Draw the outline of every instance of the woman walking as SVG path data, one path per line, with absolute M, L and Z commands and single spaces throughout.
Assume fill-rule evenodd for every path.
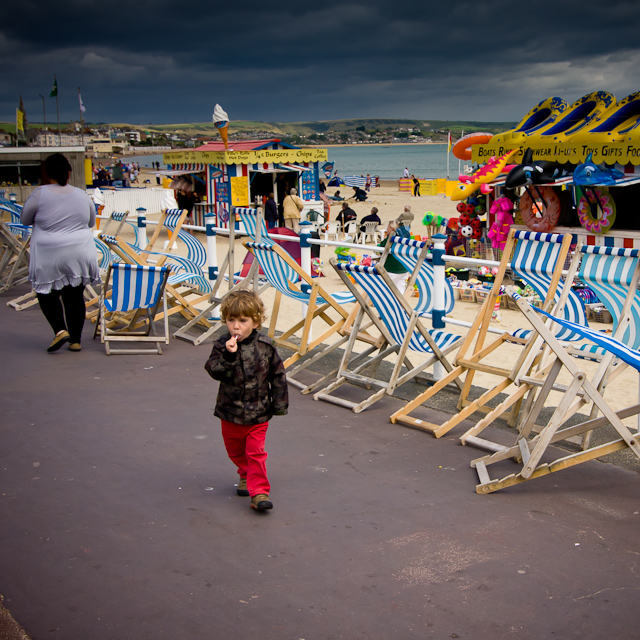
M 64 154 L 56 153 L 46 159 L 44 165 L 50 184 L 37 187 L 26 201 L 21 216 L 21 222 L 26 225 L 33 225 L 29 272 L 29 278 L 36 293 L 42 312 L 54 331 L 54 339 L 46 351 L 52 353 L 68 342 L 70 351 L 81 351 L 81 337 L 86 311 L 84 299 L 85 285 L 100 282 L 96 248 L 90 228 L 94 226 L 96 217 L 95 207 L 88 195 L 82 190 L 67 184 L 71 173 L 71 166 Z

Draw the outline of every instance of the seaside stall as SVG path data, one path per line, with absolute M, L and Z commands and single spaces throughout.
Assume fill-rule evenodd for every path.
M 226 150 L 222 141 L 209 142 L 193 150 L 164 153 L 163 160 L 167 167 L 166 171 L 173 175 L 192 174 L 203 181 L 206 189 L 206 204 L 194 209 L 195 224 L 204 225 L 204 214 L 215 214 L 217 225 L 226 225 L 231 207 L 261 206 L 270 192 L 274 193 L 275 201 L 279 207 L 291 188 L 296 188 L 305 205 L 301 215 L 311 210 L 322 211 L 323 207 L 319 189 L 320 164 L 327 160 L 327 150 L 319 148 L 300 148 L 285 144 L 278 139 L 233 141 L 233 149 Z
M 460 214 L 457 236 L 450 244 L 464 244 L 465 248 L 457 250 L 472 256 L 475 249 L 498 249 L 494 257 L 499 258 L 501 242 L 511 224 L 525 225 L 534 231 L 572 233 L 577 242 L 640 249 L 640 220 L 637 215 L 637 203 L 640 196 L 640 92 L 633 93 L 619 101 L 608 92 L 595 90 L 570 105 L 560 98 L 549 98 L 534 106 L 513 129 L 493 136 L 485 134 L 483 140 L 470 140 L 464 152 L 480 167 L 473 175 L 462 177 L 451 199 L 457 201 Z M 469 224 L 484 217 L 482 238 L 479 228 L 473 230 Z

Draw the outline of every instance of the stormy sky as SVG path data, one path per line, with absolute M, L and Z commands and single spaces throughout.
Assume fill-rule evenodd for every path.
M 467 2 L 366 0 L 312 3 L 246 0 L 242 2 L 141 0 L 131 3 L 90 2 L 86 0 L 24 0 L 4 5 L 0 39 L 3 72 L 0 96 L 0 120 L 13 122 L 21 93 L 29 121 L 42 122 L 42 94 L 49 123 L 55 121 L 55 99 L 48 97 L 56 74 L 61 122 L 78 119 L 78 86 L 82 93 L 87 122 L 172 123 L 210 121 L 215 102 L 220 103 L 232 119 L 291 122 L 366 117 L 498 121 L 517 121 L 536 103 L 550 96 L 560 96 L 570 103 L 593 90 L 607 90 L 620 99 L 640 89 L 640 1 L 565 0 L 526 2 L 499 0 Z

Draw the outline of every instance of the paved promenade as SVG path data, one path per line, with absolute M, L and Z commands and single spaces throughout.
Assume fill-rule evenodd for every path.
M 86 326 L 82 352 L 44 353 L 52 336 L 38 308 L 17 312 L 4 305 L 24 288 L 0 296 L 1 409 L 0 436 L 0 592 L 7 607 L 33 640 L 246 640 L 334 640 L 445 639 L 640 638 L 640 550 L 640 476 L 633 471 L 596 461 L 488 496 L 475 494 L 476 475 L 468 463 L 479 451 L 459 445 L 455 431 L 442 439 L 387 422 L 402 400 L 388 397 L 360 415 L 304 396 L 292 387 L 290 415 L 273 419 L 267 440 L 274 511 L 256 514 L 234 491 L 234 469 L 224 451 L 217 420 L 212 417 L 217 385 L 202 370 L 210 348 L 173 340 L 162 356 L 107 356 Z

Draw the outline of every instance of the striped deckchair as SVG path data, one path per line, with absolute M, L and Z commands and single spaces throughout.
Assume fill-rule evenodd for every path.
M 161 343 L 169 344 L 168 321 L 165 290 L 170 271 L 169 267 L 156 267 L 120 263 L 110 265 L 100 299 L 99 319 L 97 326 L 106 354 L 127 354 L 162 353 Z M 131 342 L 152 343 L 154 348 L 112 348 L 110 342 Z M 156 335 L 154 329 L 154 320 L 161 302 L 164 310 L 163 335 Z M 147 317 L 146 328 L 137 328 L 140 324 L 139 319 L 144 313 Z M 108 295 L 103 292 L 111 286 Z
M 268 232 L 264 218 L 256 208 L 248 208 L 234 207 L 234 213 L 238 214 L 246 232 L 254 242 L 260 242 L 266 244 L 273 244 L 274 241 L 269 237 Z M 258 219 L 260 222 L 260 238 L 257 237 L 258 223 Z
M 415 309 L 419 316 L 425 316 L 430 317 L 433 306 L 434 270 L 428 255 L 429 243 L 392 235 L 380 259 L 378 267 L 384 266 L 387 253 L 396 258 L 409 272 L 409 286 L 416 284 L 419 296 Z M 446 315 L 454 308 L 455 300 L 453 289 L 449 281 L 445 279 L 445 302 L 444 309 Z
M 116 237 L 104 234 L 100 234 L 99 238 L 125 263 L 146 266 L 170 266 L 171 272 L 166 286 L 169 299 L 168 315 L 179 313 L 189 320 L 198 315 L 201 311 L 195 306 L 207 300 L 211 291 L 210 281 L 204 276 L 202 269 L 187 258 L 173 254 L 140 249 Z M 205 320 L 201 321 L 207 328 L 211 325 Z
M 178 236 L 182 226 L 188 214 L 187 210 L 173 209 L 164 209 L 161 213 L 158 223 L 155 227 L 154 232 L 149 240 L 145 249 L 158 251 L 162 248 L 155 246 L 162 232 L 166 232 L 171 241 L 168 248 L 169 252 Z
M 501 447 L 492 454 L 473 460 L 470 465 L 478 472 L 479 483 L 476 487 L 477 493 L 489 493 L 586 462 L 628 448 L 640 459 L 640 433 L 632 433 L 622 420 L 640 414 L 640 404 L 615 412 L 608 404 L 598 388 L 598 382 L 602 374 L 616 357 L 640 372 L 640 352 L 627 346 L 618 336 L 625 335 L 632 314 L 624 313 L 614 337 L 550 314 L 543 310 L 534 308 L 511 288 L 510 293 L 537 335 L 544 341 L 546 346 L 553 354 L 553 362 L 545 379 L 540 381 L 541 387 L 536 404 L 542 406 L 547 396 L 555 387 L 560 372 L 564 369 L 568 374 L 571 381 L 552 415 L 536 436 L 528 441 L 526 428 L 518 435 L 515 445 L 511 447 Z M 570 355 L 565 347 L 541 317 L 580 335 L 603 349 L 606 353 L 593 380 L 578 367 L 577 360 Z M 592 446 L 588 444 L 580 451 L 572 453 L 554 451 L 549 445 L 599 429 L 602 434 L 602 427 L 613 428 L 615 435 L 613 439 Z M 492 480 L 486 467 L 512 458 L 520 470 L 500 479 Z M 575 415 L 580 408 L 592 403 L 603 417 L 591 417 L 577 425 L 567 426 L 567 420 Z M 591 470 L 595 471 L 597 467 L 592 465 Z M 554 457 L 554 461 L 548 462 L 550 457 Z M 604 433 L 604 439 L 611 438 Z
M 313 395 L 315 400 L 323 400 L 348 407 L 357 413 L 371 405 L 387 394 L 391 395 L 396 388 L 423 372 L 427 368 L 439 362 L 450 372 L 453 368 L 446 357 L 463 342 L 462 336 L 442 330 L 426 330 L 418 315 L 399 292 L 384 269 L 342 263 L 333 258 L 329 261 L 360 305 L 358 315 L 353 328 L 353 332 L 342 359 L 336 380 Z M 382 334 L 380 343 L 361 354 L 354 353 L 355 335 L 366 315 Z M 334 391 L 347 383 L 368 388 L 375 387 L 376 391 L 361 401 L 354 401 L 333 395 Z M 379 373 L 382 360 L 393 358 L 393 369 L 389 377 Z M 412 364 L 407 355 L 409 351 L 426 356 L 422 362 L 416 365 Z M 404 365 L 407 371 L 402 371 Z
M 259 243 L 244 240 L 243 245 L 252 253 L 269 283 L 276 291 L 268 332 L 269 336 L 275 340 L 277 344 L 292 350 L 293 354 L 283 361 L 286 369 L 317 348 L 316 353 L 288 373 L 288 379 L 309 391 L 311 388 L 296 381 L 294 377 L 298 372 L 347 341 L 349 337 L 346 332 L 348 328 L 349 313 L 344 306 L 355 301 L 355 297 L 349 292 L 328 293 L 321 285 L 319 278 L 311 278 L 286 251 L 276 244 Z M 282 296 L 292 299 L 304 304 L 308 307 L 302 319 L 284 328 L 280 334 L 276 336 L 276 329 Z M 322 320 L 327 326 L 317 338 L 311 339 L 312 322 L 316 319 Z M 299 344 L 293 341 L 292 336 L 301 331 Z M 337 341 L 320 348 L 330 338 Z
M 30 233 L 26 234 L 25 239 L 21 240 L 21 234 L 16 231 L 28 229 L 22 225 L 4 222 L 0 221 L 0 292 L 4 291 L 28 281 L 29 269 L 29 255 Z
M 610 312 L 614 321 L 614 335 L 632 349 L 640 349 L 640 296 L 637 290 L 640 268 L 639 251 L 635 249 L 582 245 L 576 252 L 565 281 L 573 282 L 575 275 L 592 289 Z M 515 377 L 519 386 L 485 417 L 461 436 L 461 442 L 491 449 L 499 448 L 499 446 L 477 436 L 501 415 L 514 406 L 528 393 L 528 397 L 517 427 L 520 437 L 529 437 L 547 396 L 536 398 L 542 379 L 546 379 L 552 364 L 548 357 L 548 347 L 538 362 L 536 371 L 528 374 L 535 348 L 522 364 L 522 372 Z M 574 326 L 587 327 L 586 322 L 576 322 L 562 305 L 567 294 L 566 290 L 558 303 L 565 312 L 563 318 L 568 324 L 550 323 L 549 331 L 553 331 L 557 340 L 570 336 L 572 340 L 583 339 L 582 333 L 574 330 Z M 602 361 L 608 352 L 600 345 L 592 342 L 576 345 L 564 343 L 569 355 L 584 359 Z M 607 366 L 598 368 L 598 376 L 593 381 L 599 392 L 603 393 L 606 386 L 627 367 L 620 359 L 612 359 Z M 586 434 L 583 446 L 587 446 L 590 434 Z M 538 337 L 537 344 L 542 345 L 542 338 Z M 624 322 L 624 332 L 619 329 Z
M 525 363 L 531 368 L 539 355 L 535 341 L 536 337 L 530 331 L 517 336 L 506 332 L 485 346 L 485 340 L 490 326 L 491 316 L 508 268 L 519 277 L 525 277 L 543 301 L 543 308 L 550 310 L 555 306 L 560 309 L 560 294 L 565 291 L 563 301 L 568 299 L 571 287 L 564 287 L 561 281 L 562 271 L 571 243 L 571 236 L 567 234 L 552 234 L 512 229 L 509 234 L 501 262 L 491 290 L 474 321 L 457 355 L 455 368 L 430 388 L 420 394 L 391 416 L 391 421 L 430 431 L 439 438 L 478 410 L 491 411 L 488 403 L 514 383 Z M 418 408 L 447 385 L 465 378 L 456 414 L 439 426 L 410 415 Z M 498 377 L 499 382 L 472 401 L 468 400 L 476 371 Z M 518 344 L 524 347 L 516 361 L 510 369 L 502 365 L 503 360 L 494 361 L 495 351 L 505 343 Z M 584 318 L 584 308 L 576 295 L 576 306 L 564 305 L 570 318 L 580 321 Z M 516 417 L 523 395 L 512 406 L 512 423 Z M 564 337 L 576 339 L 571 331 L 566 331 Z

